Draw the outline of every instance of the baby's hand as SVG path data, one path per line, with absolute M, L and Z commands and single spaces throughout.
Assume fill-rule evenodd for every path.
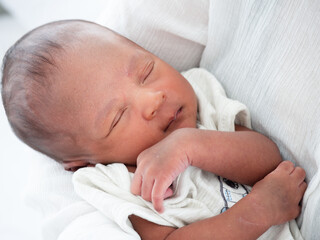
M 181 134 L 175 134 L 174 132 L 161 141 L 149 148 L 145 150 L 138 156 L 137 163 L 137 168 L 131 186 L 131 192 L 137 195 L 141 195 L 144 200 L 151 201 L 158 212 L 163 212 L 163 200 L 172 195 L 172 191 L 169 187 L 179 174 L 185 170 L 190 164 L 186 151 L 184 142 Z
M 301 208 L 299 204 L 307 187 L 305 180 L 305 172 L 302 168 L 293 166 L 295 165 L 289 161 L 284 161 L 272 172 L 265 177 L 264 179 L 256 183 L 253 187 L 251 194 L 256 200 L 255 202 L 260 210 L 259 210 L 267 224 L 274 225 L 279 225 L 295 218 L 299 215 Z

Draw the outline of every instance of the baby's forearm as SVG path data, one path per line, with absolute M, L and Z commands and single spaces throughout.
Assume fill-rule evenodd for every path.
M 240 183 L 251 185 L 263 178 L 263 177 L 276 168 L 281 161 L 281 157 L 277 146 L 269 139 L 261 134 L 242 127 L 242 131 L 230 132 L 212 131 L 208 130 L 190 129 L 180 129 L 181 133 L 177 132 L 177 134 L 183 134 L 185 140 L 188 157 L 192 165 L 200 168 L 204 170 L 212 172 L 218 175 Z
M 256 204 L 250 198 L 250 194 L 245 198 L 244 198 L 227 211 L 219 215 L 191 224 L 172 232 L 166 239 L 168 240 L 181 239 L 199 239 L 203 240 L 208 239 L 220 240 L 226 239 L 231 240 L 236 239 L 247 240 L 256 239 L 260 236 L 271 227 L 263 218 L 258 210 L 252 205 Z
M 266 222 L 262 216 L 261 218 L 262 213 L 257 209 L 255 209 L 254 204 L 249 193 L 249 195 L 244 198 L 227 211 L 219 215 L 193 223 L 184 227 L 177 229 L 171 227 L 161 226 L 147 221 L 135 216 L 131 216 L 130 219 L 134 228 L 143 240 L 153 239 L 154 240 L 161 240 L 165 239 L 168 240 L 183 239 L 188 240 L 199 239 L 203 240 L 208 239 L 226 239 L 230 240 L 237 239 L 241 239 L 245 240 L 256 239 L 264 233 L 271 225 Z

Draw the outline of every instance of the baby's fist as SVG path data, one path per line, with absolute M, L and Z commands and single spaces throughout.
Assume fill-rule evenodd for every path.
M 305 171 L 299 167 L 295 167 L 293 163 L 289 161 L 284 161 L 272 172 L 269 174 L 262 180 L 256 183 L 253 187 L 251 194 L 255 196 L 257 205 L 264 216 L 269 225 L 279 225 L 295 218 L 299 215 L 301 208 L 299 204 L 307 187 L 305 180 Z

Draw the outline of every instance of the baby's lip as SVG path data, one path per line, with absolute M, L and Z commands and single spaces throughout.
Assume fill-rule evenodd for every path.
M 182 110 L 182 106 L 175 112 L 174 116 L 171 117 L 168 124 L 164 130 L 164 132 L 166 132 L 174 121 L 178 118 L 180 113 Z

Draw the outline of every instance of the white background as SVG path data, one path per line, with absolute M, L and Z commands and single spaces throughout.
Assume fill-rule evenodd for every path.
M 33 151 L 20 142 L 13 134 L 6 119 L 3 107 L 1 101 L 0 116 L 0 165 L 0 189 L 1 193 L 0 202 L 0 239 L 7 240 L 14 240 L 23 239 L 27 240 L 31 239 L 36 240 L 40 239 L 39 227 L 40 225 L 40 215 L 32 209 L 26 206 L 23 200 L 23 193 L 24 187 L 27 181 L 28 166 L 28 159 L 32 158 Z M 10 16 L 6 15 L 0 15 L 0 28 L 1 32 L 0 43 L 0 52 L 1 60 L 7 48 L 25 31 L 21 25 Z
M 31 167 L 30 161 L 35 155 L 33 151 L 18 140 L 12 132 L 5 116 L 4 110 L 1 101 L 0 112 L 0 192 L 0 240 L 41 240 L 40 228 L 41 224 L 41 214 L 27 206 L 24 200 L 24 190 L 28 180 L 28 168 Z M 8 14 L 0 14 L 0 57 L 2 66 L 2 59 L 7 49 L 19 38 L 26 32 L 35 27 L 49 21 L 68 18 L 80 18 L 90 20 L 95 20 L 100 14 L 106 0 L 84 0 L 80 1 L 74 0 L 0 0 L 0 4 L 7 8 Z

